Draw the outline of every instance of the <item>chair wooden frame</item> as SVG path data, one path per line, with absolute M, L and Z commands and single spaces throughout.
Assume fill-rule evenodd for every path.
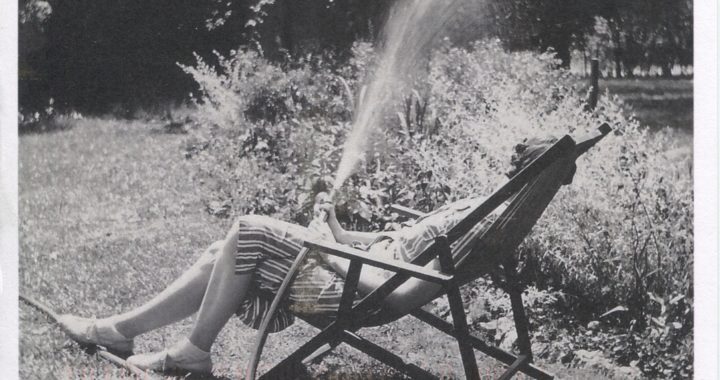
M 460 293 L 461 280 L 455 276 L 456 270 L 450 245 L 466 233 L 522 188 L 526 184 L 559 159 L 565 157 L 574 159 L 583 154 L 612 130 L 607 124 L 603 124 L 589 137 L 576 144 L 570 136 L 564 136 L 524 168 L 444 235 L 436 238 L 433 245 L 417 256 L 412 263 L 369 256 L 363 251 L 339 244 L 315 241 L 306 241 L 302 250 L 288 273 L 259 329 L 255 347 L 247 371 L 247 379 L 255 379 L 257 367 L 267 335 L 267 327 L 308 251 L 314 248 L 350 261 L 336 320 L 329 323 L 307 320 L 321 331 L 261 377 L 263 379 L 294 379 L 299 365 L 322 356 L 341 343 L 345 343 L 390 366 L 415 378 L 425 379 L 435 378 L 432 374 L 412 364 L 406 363 L 398 356 L 356 334 L 357 330 L 367 326 L 369 311 L 408 279 L 413 277 L 442 285 L 442 292 L 427 302 L 445 294 L 448 299 L 453 323 L 449 323 L 421 308 L 411 311 L 411 315 L 455 339 L 458 344 L 466 379 L 480 379 L 474 349 L 505 364 L 508 368 L 498 379 L 508 379 L 520 372 L 537 379 L 553 379 L 552 375 L 533 365 L 531 352 L 517 355 L 487 344 L 480 339 L 470 334 Z M 353 306 L 361 270 L 364 264 L 394 272 L 393 276 Z M 414 210 L 399 206 L 395 206 L 397 212 L 414 217 L 422 215 Z M 424 266 L 437 257 L 440 264 L 440 271 L 428 269 Z

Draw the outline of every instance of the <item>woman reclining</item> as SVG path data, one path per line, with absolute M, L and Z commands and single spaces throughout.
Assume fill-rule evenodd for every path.
M 233 314 L 237 314 L 245 324 L 257 329 L 275 294 L 306 239 L 330 239 L 342 244 L 365 247 L 369 255 L 379 255 L 400 260 L 410 261 L 465 216 L 482 199 L 469 199 L 447 205 L 417 220 L 415 224 L 390 233 L 369 233 L 344 230 L 338 222 L 333 204 L 322 198 L 315 210 L 328 213 L 327 225 L 316 220 L 307 228 L 263 216 L 251 215 L 238 218 L 224 239 L 211 245 L 195 264 L 164 290 L 142 306 L 121 314 L 101 319 L 91 319 L 68 315 L 60 316 L 59 323 L 69 336 L 80 343 L 100 345 L 114 351 L 132 353 L 134 337 L 185 318 L 197 312 L 197 317 L 189 335 L 163 351 L 130 356 L 126 361 L 140 368 L 158 371 L 185 370 L 196 372 L 212 372 L 210 349 L 220 331 Z M 332 319 L 337 311 L 348 267 L 348 260 L 312 252 L 291 287 L 286 301 L 271 322 L 269 331 L 279 331 L 292 324 L 294 314 Z M 427 303 L 427 294 L 437 294 L 439 285 L 413 278 L 408 280 L 385 299 L 382 308 L 401 315 Z M 365 265 L 358 283 L 359 293 L 367 294 L 387 280 L 389 272 Z M 519 155 L 512 158 L 515 172 L 543 150 L 538 147 L 516 150 Z M 437 270 L 440 265 L 434 260 L 426 266 Z

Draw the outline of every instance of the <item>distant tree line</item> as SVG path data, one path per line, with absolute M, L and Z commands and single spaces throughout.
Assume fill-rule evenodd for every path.
M 693 65 L 693 24 L 691 0 L 523 0 L 490 0 L 493 34 L 502 39 L 509 48 L 518 50 L 543 49 L 553 48 L 564 67 L 570 65 L 571 50 L 576 49 L 593 56 L 600 55 L 613 62 L 616 76 L 632 75 L 635 67 L 647 68 L 654 65 L 660 67 L 665 75 L 669 76 L 673 65 Z
M 604 55 L 613 62 L 616 77 L 633 76 L 633 69 L 639 68 L 645 71 L 651 66 L 661 67 L 663 76 L 670 76 L 674 65 L 689 66 L 693 64 L 693 0 L 634 0 L 630 1 L 612 0 L 599 10 L 594 33 L 587 35 L 585 47 L 589 47 L 596 55 L 601 50 L 605 51 Z
M 358 39 L 371 40 L 376 37 L 391 0 L 213 0 L 203 1 L 181 0 L 70 0 L 20 0 L 20 103 L 25 110 L 42 107 L 51 96 L 57 106 L 95 112 L 134 108 L 160 102 L 183 100 L 194 87 L 193 81 L 177 68 L 176 62 L 193 63 L 193 51 L 212 62 L 213 50 L 224 52 L 245 45 L 261 50 L 266 57 L 275 60 L 312 53 L 330 54 L 339 59 L 345 57 L 352 43 Z M 451 23 L 447 35 L 459 45 L 483 37 L 496 36 L 511 50 L 554 50 L 564 67 L 570 65 L 571 50 L 584 50 L 591 54 L 600 54 L 614 62 L 617 76 L 632 75 L 635 67 L 659 66 L 668 76 L 673 65 L 692 65 L 692 0 L 464 0 L 458 13 L 458 22 Z

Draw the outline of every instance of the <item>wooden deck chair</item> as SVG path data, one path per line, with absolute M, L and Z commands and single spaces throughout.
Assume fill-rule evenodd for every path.
M 263 379 L 294 379 L 303 362 L 322 356 L 340 343 L 345 343 L 392 367 L 415 378 L 436 378 L 428 372 L 412 364 L 407 364 L 400 357 L 361 337 L 356 333 L 360 328 L 380 325 L 403 317 L 389 313 L 368 313 L 382 303 L 383 299 L 408 279 L 414 277 L 442 285 L 442 292 L 428 296 L 427 304 L 442 295 L 447 295 L 453 323 L 449 323 L 422 308 L 414 310 L 411 315 L 454 338 L 458 344 L 466 378 L 480 379 L 474 349 L 499 361 L 508 367 L 499 379 L 509 379 L 518 371 L 537 379 L 553 379 L 552 375 L 531 364 L 531 354 L 516 355 L 489 345 L 469 333 L 459 287 L 492 270 L 508 256 L 513 254 L 565 181 L 575 170 L 575 160 L 612 130 L 604 123 L 594 134 L 576 144 L 570 136 L 564 136 L 514 176 L 444 235 L 436 238 L 434 244 L 417 256 L 411 263 L 367 256 L 365 252 L 340 244 L 312 241 L 306 241 L 305 246 L 290 269 L 258 331 L 256 343 L 247 371 L 246 379 L 255 379 L 257 367 L 267 336 L 267 326 L 310 248 L 351 260 L 337 316 L 334 321 L 321 321 L 308 316 L 298 316 L 322 331 L 263 375 Z M 363 264 L 395 272 L 387 281 L 355 303 L 354 298 Z M 480 222 L 506 201 L 510 202 L 489 227 L 477 228 Z M 435 258 L 439 260 L 441 271 L 436 271 L 423 267 Z M 423 215 L 413 210 L 397 206 L 398 211 L 410 216 Z

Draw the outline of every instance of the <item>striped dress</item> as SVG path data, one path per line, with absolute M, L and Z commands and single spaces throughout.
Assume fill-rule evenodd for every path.
M 250 215 L 239 218 L 237 227 L 238 239 L 235 273 L 253 275 L 253 280 L 237 313 L 243 323 L 253 328 L 258 328 L 290 267 L 301 249 L 304 240 L 310 238 L 316 239 L 325 237 L 314 230 L 263 216 Z M 333 271 L 316 253 L 310 252 L 289 290 L 287 298 L 276 313 L 268 328 L 270 332 L 281 331 L 294 322 L 294 314 L 319 316 L 332 321 L 337 312 L 345 280 Z M 406 261 L 411 261 L 432 243 L 436 237 L 444 233 L 472 210 L 483 199 L 468 199 L 450 204 L 420 218 L 412 225 L 395 232 L 392 240 L 382 240 L 368 249 L 369 254 L 375 254 Z M 490 223 L 486 220 L 452 245 L 454 251 L 469 249 L 471 244 L 470 236 L 476 236 L 478 231 L 487 228 Z M 388 278 L 392 273 L 387 271 Z
M 243 323 L 253 328 L 258 328 L 282 282 L 300 250 L 305 239 L 311 238 L 316 239 L 320 237 L 317 233 L 307 228 L 268 217 L 256 215 L 250 215 L 239 218 L 237 227 L 238 235 L 235 268 L 236 274 L 248 274 L 254 277 L 237 314 Z M 276 332 L 284 329 L 294 322 L 294 314 L 313 314 L 332 317 L 338 308 L 344 282 L 343 278 L 337 274 L 316 254 L 311 251 L 289 290 L 288 297 L 277 311 L 268 328 L 269 332 Z

